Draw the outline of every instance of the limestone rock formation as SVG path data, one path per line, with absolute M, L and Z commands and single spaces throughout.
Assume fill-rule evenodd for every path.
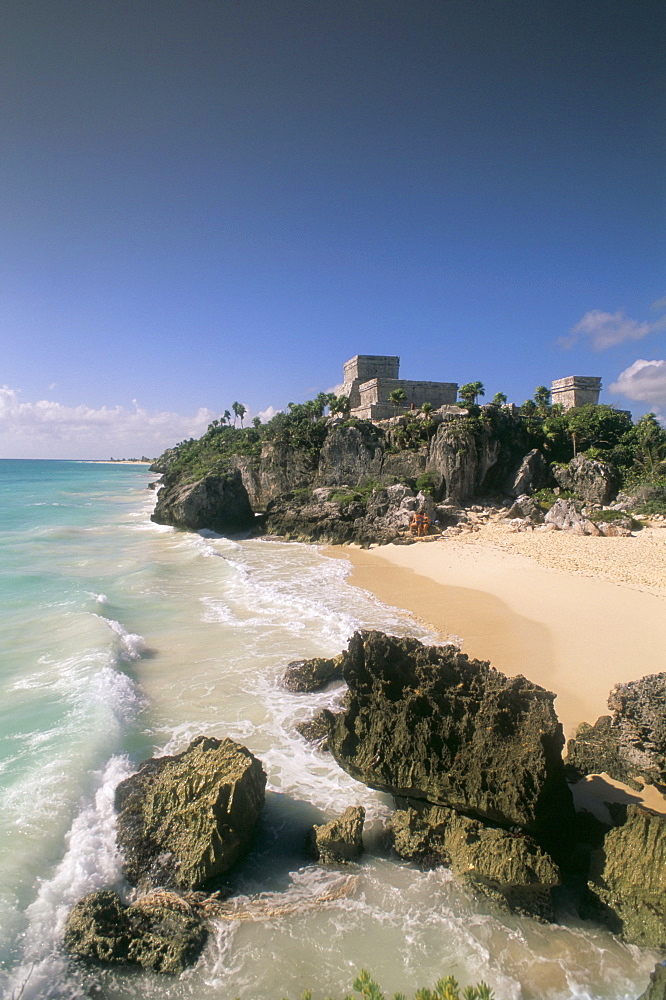
M 263 805 L 266 779 L 261 763 L 244 747 L 229 739 L 197 737 L 182 754 L 146 760 L 137 773 L 119 784 L 116 793 L 117 821 L 117 841 L 125 856 L 125 875 L 130 883 L 144 888 L 158 886 L 197 889 L 226 872 L 248 848 L 256 821 Z
M 526 518 L 533 524 L 544 524 L 544 514 L 540 507 L 532 497 L 526 494 L 518 496 L 509 510 L 506 515 L 507 519 L 522 518 Z
M 551 889 L 560 883 L 559 869 L 533 839 L 527 836 L 486 825 L 480 821 L 443 807 L 404 802 L 391 819 L 394 848 L 401 857 L 430 866 L 441 864 L 451 868 L 454 873 L 473 888 L 505 908 L 549 921 L 554 919 Z
M 384 448 L 383 435 L 377 427 L 369 423 L 362 423 L 357 426 L 333 426 L 327 436 L 320 453 L 316 479 L 317 485 L 325 486 L 356 485 L 368 479 L 378 480 L 382 472 L 382 463 Z
M 601 531 L 593 522 L 577 511 L 575 503 L 570 500 L 558 499 L 545 516 L 544 520 L 545 524 L 553 524 L 558 530 L 569 530 L 576 534 L 589 535 L 600 535 Z
M 666 673 L 647 675 L 639 680 L 617 685 L 609 694 L 608 705 L 614 716 L 601 716 L 593 726 L 583 723 L 567 746 L 567 769 L 570 776 L 576 779 L 588 774 L 605 772 L 611 777 L 638 789 L 645 783 L 666 784 Z
M 314 826 L 307 841 L 311 851 L 317 859 L 323 863 L 343 863 L 358 858 L 363 852 L 362 832 L 365 819 L 365 808 L 358 806 L 349 806 L 339 817 L 328 823 Z
M 295 692 L 312 692 L 320 690 L 333 681 L 342 679 L 342 655 L 331 658 L 316 657 L 306 660 L 291 661 L 287 666 L 282 681 L 284 687 L 288 690 Z
M 510 680 L 484 662 L 470 659 L 453 647 L 426 647 L 415 639 L 391 637 L 377 632 L 362 632 L 352 638 L 343 661 L 343 675 L 349 687 L 344 710 L 335 715 L 329 712 L 329 746 L 339 764 L 354 777 L 370 786 L 403 797 L 451 808 L 504 827 L 518 826 L 547 845 L 555 841 L 566 843 L 572 831 L 573 807 L 560 753 L 565 739 L 553 708 L 554 695 L 520 676 Z
M 588 458 L 583 455 L 578 455 L 571 460 L 567 466 L 553 466 L 553 475 L 558 485 L 563 488 L 573 492 L 582 499 L 603 505 L 609 505 L 617 494 L 620 482 L 618 473 L 614 466 L 598 460 Z
M 268 533 L 303 541 L 324 541 L 334 544 L 353 542 L 363 545 L 375 543 L 381 544 L 394 541 L 407 531 L 416 503 L 426 507 L 429 501 L 421 495 L 416 499 L 413 490 L 401 484 L 376 488 L 367 497 L 350 486 L 338 489 L 321 487 L 309 492 L 288 494 L 269 502 L 266 513 L 265 526 Z
M 204 947 L 208 934 L 206 928 L 197 917 L 166 905 L 163 901 L 145 901 L 128 907 L 123 905 L 115 891 L 103 890 L 91 893 L 78 902 L 71 911 L 65 927 L 64 943 L 67 950 L 80 958 L 107 963 L 132 963 L 151 971 L 178 976 L 186 967 L 195 963 Z
M 602 849 L 593 852 L 589 887 L 603 905 L 606 918 L 612 930 L 618 931 L 627 942 L 646 947 L 666 948 L 666 818 L 635 805 L 629 805 L 626 810 L 626 819 L 622 824 L 611 829 L 605 836 Z
M 510 477 L 506 485 L 506 492 L 511 496 L 519 498 L 529 495 L 547 485 L 549 478 L 549 472 L 547 464 L 541 452 L 536 449 L 532 449 L 525 456 L 516 470 Z
M 158 493 L 156 506 L 151 518 L 154 522 L 191 530 L 206 528 L 222 534 L 244 531 L 256 527 L 256 520 L 238 469 L 219 474 L 209 474 L 194 482 L 183 483 L 177 475 L 167 474 Z

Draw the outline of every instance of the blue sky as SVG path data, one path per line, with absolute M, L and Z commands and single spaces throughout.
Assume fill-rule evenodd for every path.
M 569 374 L 601 375 L 605 401 L 640 414 L 652 408 L 666 415 L 666 10 L 660 0 L 188 0 L 8 0 L 0 10 L 0 213 L 0 457 L 102 457 L 157 452 L 202 430 L 236 399 L 256 415 L 304 399 L 341 381 L 342 362 L 358 353 L 399 354 L 404 378 L 484 382 L 487 397 L 500 390 L 520 404 L 538 385 Z

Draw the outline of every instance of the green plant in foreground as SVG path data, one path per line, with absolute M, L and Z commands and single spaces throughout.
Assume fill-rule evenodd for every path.
M 425 988 L 418 989 L 414 995 L 414 1000 L 493 1000 L 494 995 L 488 985 L 482 982 L 474 986 L 469 986 L 460 991 L 460 986 L 452 975 L 438 980 L 433 989 Z M 385 1000 L 385 997 L 377 983 L 366 970 L 362 970 L 353 983 L 353 989 L 365 1000 Z M 312 990 L 307 990 L 301 995 L 301 1000 L 312 1000 Z M 391 1000 L 407 1000 L 403 993 L 395 993 Z M 343 1000 L 357 1000 L 354 996 L 348 995 Z

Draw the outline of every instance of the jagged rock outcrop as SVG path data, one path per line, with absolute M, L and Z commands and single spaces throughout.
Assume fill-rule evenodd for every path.
M 462 421 L 446 421 L 440 424 L 430 445 L 427 469 L 438 478 L 439 493 L 446 496 L 459 503 L 468 500 L 477 495 L 489 471 L 497 463 L 501 450 L 501 440 L 489 433 L 479 434 Z
M 340 816 L 328 823 L 321 825 L 315 825 L 310 832 L 308 839 L 308 847 L 313 856 L 323 863 L 344 863 L 358 858 L 363 852 L 362 832 L 365 819 L 365 809 L 360 806 L 349 806 Z
M 629 805 L 626 809 L 626 818 L 622 824 L 611 829 L 605 836 L 602 848 L 592 852 L 589 888 L 601 903 L 601 913 L 615 932 L 620 933 L 627 942 L 646 947 L 666 948 L 666 818 L 635 805 Z
M 430 511 L 430 516 L 434 518 L 434 507 L 429 499 L 421 494 L 415 497 L 414 491 L 400 483 L 375 489 L 369 495 L 357 492 L 351 487 L 336 489 L 331 487 L 290 494 L 270 502 L 266 510 L 265 524 L 266 532 L 301 541 L 320 541 L 335 544 L 354 542 L 363 545 L 374 543 L 383 544 L 394 541 L 405 535 L 416 506 Z
M 263 805 L 266 777 L 261 763 L 244 747 L 229 739 L 220 740 L 201 736 L 179 755 L 154 758 L 145 762 L 137 773 L 119 784 L 116 792 L 117 840 L 125 858 L 124 873 L 129 882 L 142 888 L 162 886 L 196 890 L 227 871 L 249 847 L 256 821 Z
M 559 530 L 568 530 L 576 534 L 589 535 L 601 535 L 600 529 L 592 521 L 577 511 L 574 501 L 559 498 L 544 517 L 544 523 L 553 525 Z
M 329 747 L 339 764 L 357 780 L 397 796 L 444 806 L 503 827 L 519 826 L 553 851 L 569 840 L 573 822 L 573 806 L 561 756 L 564 737 L 553 708 L 554 695 L 520 676 L 510 680 L 484 662 L 472 660 L 453 647 L 425 647 L 415 639 L 391 637 L 377 632 L 355 633 L 343 660 L 343 674 L 349 688 L 343 712 L 329 713 Z
M 88 894 L 74 906 L 67 920 L 64 936 L 64 943 L 67 950 L 78 957 L 104 963 L 130 963 L 155 972 L 177 976 L 197 960 L 205 944 L 208 933 L 202 922 L 194 915 L 167 905 L 164 901 L 152 901 L 148 898 L 135 905 L 124 906 L 115 891 L 103 890 Z
M 644 782 L 666 785 L 666 673 L 648 675 L 636 681 L 616 685 L 609 694 L 608 705 L 614 716 L 601 716 L 593 726 L 583 723 L 568 744 L 566 764 L 569 775 L 576 779 L 588 774 L 604 772 L 616 780 L 624 782 L 639 790 Z
M 208 475 L 194 482 L 183 483 L 176 474 L 166 474 L 158 493 L 156 506 L 151 518 L 154 522 L 191 530 L 206 528 L 224 534 L 254 529 L 256 520 L 238 468 L 228 472 Z
M 534 492 L 546 486 L 549 480 L 549 469 L 544 457 L 538 449 L 532 449 L 525 456 L 516 470 L 509 478 L 506 485 L 506 491 L 508 495 L 520 498 L 526 495 L 530 495 Z
M 552 473 L 558 485 L 563 488 L 573 492 L 582 499 L 603 505 L 609 505 L 617 494 L 620 482 L 619 473 L 611 464 L 588 458 L 583 455 L 577 455 L 565 466 L 553 466 Z
M 532 497 L 526 494 L 518 496 L 506 515 L 507 519 L 511 519 L 520 518 L 527 519 L 533 524 L 544 524 L 544 514 L 540 507 Z
M 364 423 L 357 426 L 333 426 L 326 437 L 320 453 L 316 478 L 317 485 L 326 486 L 338 486 L 346 484 L 357 485 L 368 479 L 379 480 L 382 472 L 382 462 L 384 450 L 384 435 L 377 427 L 369 423 Z
M 292 661 L 288 664 L 282 679 L 283 686 L 288 690 L 295 692 L 312 692 L 320 690 L 333 681 L 342 679 L 342 655 L 331 658 L 316 657 L 306 660 Z
M 560 884 L 560 874 L 556 865 L 532 838 L 485 824 L 480 821 L 440 806 L 401 803 L 390 822 L 395 850 L 402 858 L 430 866 L 445 865 L 473 888 L 505 908 L 549 921 L 554 919 L 551 888 Z
M 328 721 L 322 710 L 311 718 L 295 724 L 296 731 L 308 742 L 317 745 L 320 750 L 325 751 L 328 749 Z

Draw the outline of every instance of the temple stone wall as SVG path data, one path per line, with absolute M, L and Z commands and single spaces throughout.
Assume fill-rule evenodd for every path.
M 360 402 L 358 407 L 352 411 L 354 415 L 362 419 L 380 420 L 394 416 L 397 410 L 389 400 L 390 393 L 397 389 L 402 389 L 405 394 L 405 400 L 399 410 L 409 409 L 412 403 L 418 410 L 424 402 L 430 403 L 435 409 L 447 404 L 455 404 L 458 387 L 457 383 L 450 383 L 408 380 L 393 378 L 375 378 L 359 385 Z
M 601 377 L 570 376 L 555 380 L 551 383 L 551 400 L 553 404 L 562 404 L 566 410 L 588 404 L 597 405 L 601 389 Z

